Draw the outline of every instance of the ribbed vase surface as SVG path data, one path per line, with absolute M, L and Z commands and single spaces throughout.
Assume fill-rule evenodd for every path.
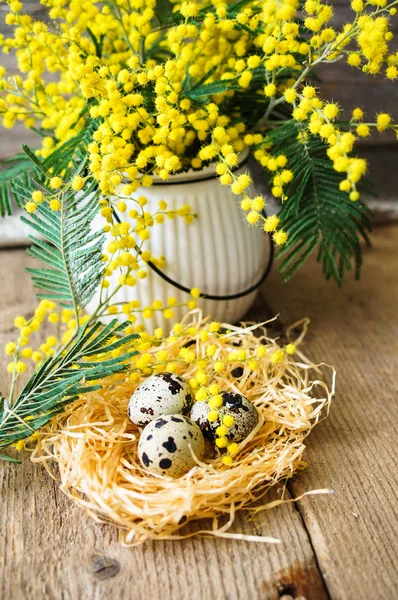
M 198 216 L 193 223 L 187 224 L 183 218 L 165 219 L 162 224 L 156 224 L 150 229 L 151 237 L 144 246 L 155 257 L 165 256 L 166 262 L 163 272 L 187 288 L 198 288 L 203 292 L 214 295 L 226 295 L 238 293 L 250 287 L 260 279 L 268 259 L 268 245 L 261 229 L 248 225 L 239 204 L 239 199 L 231 193 L 229 186 L 223 186 L 207 171 L 184 173 L 173 177 L 166 183 L 158 183 L 148 188 L 139 189 L 135 196 L 144 195 L 148 201 L 145 210 L 150 213 L 157 212 L 159 200 L 166 200 L 169 210 L 176 210 L 188 204 Z M 159 275 L 149 268 L 147 278 L 139 281 L 135 287 L 123 287 L 115 297 L 115 302 L 127 302 L 138 300 L 142 308 L 151 305 L 154 300 L 160 300 L 165 306 L 169 297 L 174 297 L 180 302 L 186 302 L 190 296 L 162 279 Z M 200 299 L 197 306 L 203 310 L 203 316 L 211 315 L 217 321 L 235 323 L 243 317 L 253 303 L 256 291 L 235 300 L 218 300 Z M 176 307 L 173 320 L 166 320 L 161 312 L 155 312 L 151 319 L 137 319 L 149 330 L 159 327 L 168 330 L 173 322 L 180 320 L 187 311 L 186 307 Z M 116 272 L 110 279 L 110 289 L 118 284 Z M 96 304 L 95 298 L 89 305 L 88 310 Z M 242 166 L 236 173 L 246 172 Z M 123 220 L 130 219 L 125 212 Z

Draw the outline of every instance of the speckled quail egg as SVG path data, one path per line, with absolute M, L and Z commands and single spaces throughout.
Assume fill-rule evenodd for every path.
M 203 433 L 208 439 L 215 440 L 216 436 L 216 430 L 222 423 L 222 418 L 226 415 L 231 415 L 234 419 L 234 423 L 228 430 L 226 437 L 229 443 L 239 443 L 247 437 L 258 423 L 258 414 L 256 408 L 250 401 L 240 394 L 231 392 L 224 392 L 221 394 L 223 402 L 220 408 L 217 409 L 219 417 L 213 422 L 209 422 L 208 418 L 208 414 L 211 409 L 206 402 L 197 401 L 193 404 L 190 415 L 192 420 L 199 426 Z
M 144 426 L 157 417 L 178 413 L 187 413 L 191 406 L 192 399 L 189 384 L 176 374 L 167 372 L 155 374 L 148 378 L 138 386 L 130 398 L 128 406 L 128 416 L 132 422 L 139 426 Z
M 196 463 L 193 457 L 192 451 L 199 460 L 203 457 L 205 449 L 204 438 L 200 429 L 191 419 L 179 414 L 174 414 L 154 419 L 142 430 L 138 446 L 138 456 L 145 469 L 151 472 L 176 478 L 188 472 Z

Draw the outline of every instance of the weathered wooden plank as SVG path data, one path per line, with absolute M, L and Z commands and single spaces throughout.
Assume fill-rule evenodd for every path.
M 398 162 L 398 145 L 395 141 L 393 144 L 376 146 L 369 144 L 358 145 L 358 154 L 367 160 L 368 166 L 368 170 L 367 177 L 373 182 L 375 190 L 378 196 L 377 198 L 372 200 L 373 209 L 378 212 L 384 212 L 378 209 L 378 202 L 388 201 L 393 204 L 397 204 L 397 199 L 396 186 L 394 174 L 396 170 Z
M 398 117 L 398 86 L 394 82 L 386 80 L 383 75 L 373 76 L 365 75 L 340 61 L 332 65 L 322 65 L 318 72 L 321 82 L 319 86 L 322 98 L 338 102 L 345 113 L 343 117 L 350 118 L 353 108 L 359 106 L 365 111 L 366 121 L 374 122 L 376 113 L 386 112 L 392 115 L 395 122 Z M 394 139 L 385 135 L 381 136 L 377 133 L 371 139 L 371 143 L 385 143 L 389 139 Z
M 337 397 L 332 406 L 329 418 L 314 432 L 306 455 L 311 468 L 293 481 L 292 490 L 295 495 L 318 486 L 334 488 L 335 495 L 313 499 L 299 505 L 331 597 L 340 600 L 360 600 L 394 598 L 398 596 L 398 578 L 396 568 L 398 552 L 398 509 L 397 505 L 398 479 L 396 452 L 396 423 L 398 412 L 395 381 L 398 368 L 398 325 L 397 316 L 398 288 L 396 275 L 398 266 L 397 247 L 398 226 L 376 229 L 373 236 L 374 249 L 366 254 L 362 278 L 359 284 L 347 279 L 343 291 L 322 280 L 318 267 L 312 261 L 288 285 L 281 284 L 275 271 L 264 287 L 264 297 L 274 311 L 279 311 L 284 322 L 289 323 L 308 315 L 312 322 L 305 349 L 311 357 L 336 365 L 338 375 Z
M 25 597 L 55 599 L 62 597 L 66 600 L 118 597 L 123 598 L 182 600 L 189 596 L 196 600 L 252 598 L 277 600 L 281 587 L 296 589 L 297 593 L 309 599 L 323 600 L 326 596 L 312 553 L 298 514 L 293 506 L 280 508 L 262 520 L 262 526 L 255 529 L 258 533 L 280 534 L 283 529 L 284 543 L 282 547 L 269 547 L 264 545 L 230 541 L 198 538 L 179 542 L 155 542 L 131 549 L 123 547 L 118 543 L 116 533 L 108 526 L 102 526 L 93 522 L 57 490 L 55 485 L 41 469 L 26 462 L 20 467 L 6 467 L 2 485 L 15 489 L 8 491 L 2 505 L 8 523 L 2 530 L 1 552 L 7 558 L 0 577 L 2 597 L 12 600 Z M 253 532 L 253 528 L 240 517 L 234 530 Z
M 213 539 L 191 539 L 180 542 L 149 543 L 134 549 L 123 548 L 118 542 L 116 532 L 110 527 L 96 524 L 59 492 L 56 485 L 40 465 L 32 464 L 26 458 L 21 466 L 0 463 L 0 557 L 0 598 L 15 600 L 28 597 L 55 600 L 122 598 L 137 598 L 141 600 L 182 600 L 186 598 L 210 600 L 243 599 L 276 600 L 286 592 L 312 600 L 326 600 L 327 596 L 308 537 L 300 516 L 293 504 L 282 506 L 266 514 L 260 514 L 252 523 L 239 516 L 234 530 L 280 538 L 284 542 L 278 546 Z M 0 349 L 12 335 L 12 321 L 15 314 L 30 314 L 34 305 L 34 296 L 24 266 L 32 263 L 21 250 L 1 251 L 0 280 L 4 282 L 0 302 Z M 6 358 L 0 354 L 0 389 L 7 390 L 5 371 Z M 191 531 L 199 526 L 192 524 Z
M 1 161 L 14 156 L 18 153 L 22 151 L 22 145 L 26 144 L 32 148 L 36 148 L 40 147 L 40 137 L 32 131 L 28 130 L 20 123 L 15 126 L 12 130 L 4 129 L 1 124 L 1 119 L 0 121 L 0 161 Z
M 334 487 L 335 496 L 307 498 L 299 507 L 332 599 L 369 598 L 370 589 L 375 600 L 396 596 L 397 582 L 393 561 L 397 551 L 396 493 L 398 486 L 393 448 L 395 436 L 393 394 L 393 375 L 398 365 L 396 309 L 397 285 L 391 286 L 397 267 L 393 251 L 398 227 L 381 229 L 375 232 L 375 251 L 367 257 L 362 282 L 356 285 L 348 280 L 343 292 L 326 283 L 310 263 L 290 284 L 282 285 L 274 272 L 264 288 L 264 296 L 274 311 L 280 310 L 285 323 L 308 314 L 313 320 L 305 351 L 335 364 L 339 371 L 339 394 L 329 418 L 313 433 L 307 453 L 310 469 L 292 482 L 294 494 L 318 487 Z M 4 597 L 15 598 L 28 593 L 54 599 L 62 588 L 65 597 L 102 598 L 116 592 L 121 597 L 134 591 L 139 598 L 184 597 L 189 586 L 192 597 L 217 598 L 278 598 L 277 581 L 296 584 L 297 593 L 316 600 L 324 595 L 311 551 L 297 521 L 298 516 L 292 507 L 282 507 L 267 515 L 259 531 L 284 538 L 285 544 L 279 547 L 250 546 L 235 542 L 208 540 L 193 540 L 175 544 L 151 544 L 132 550 L 119 547 L 111 528 L 94 524 L 56 490 L 39 466 L 25 462 L 23 466 L 2 465 L 2 531 L 0 551 L 5 560 L 0 578 Z M 28 312 L 32 302 L 31 290 L 24 283 L 24 298 L 20 295 L 23 258 L 20 251 L 6 253 L 11 283 L 3 291 L 2 303 L 12 307 L 6 316 L 2 311 L 1 330 L 6 332 L 12 312 Z M 258 319 L 269 310 L 259 300 Z M 247 530 L 248 524 L 240 521 L 238 527 Z M 4 276 L 6 267 L 4 259 L 0 264 Z

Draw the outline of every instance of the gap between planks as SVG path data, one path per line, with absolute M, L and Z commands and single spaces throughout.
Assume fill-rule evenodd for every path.
M 396 392 L 396 374 L 398 370 L 398 282 L 397 225 L 374 228 L 372 250 L 364 250 L 364 264 L 360 283 L 348 277 L 342 290 L 322 279 L 320 268 L 313 258 L 288 284 L 281 284 L 275 269 L 261 291 L 273 306 L 277 306 L 283 322 L 289 324 L 309 315 L 312 322 L 304 344 L 304 351 L 312 358 L 334 364 L 337 370 L 337 394 L 332 404 L 329 418 L 312 431 L 306 454 L 310 468 L 290 482 L 293 497 L 316 487 L 334 488 L 334 496 L 318 496 L 299 501 L 298 506 L 309 533 L 322 574 L 332 598 L 340 600 L 381 600 L 398 597 L 398 576 L 396 568 L 398 553 L 398 474 L 395 447 L 398 410 Z
M 324 282 L 315 263 L 311 261 L 292 282 L 282 286 L 275 271 L 261 292 L 278 308 L 286 324 L 308 315 L 314 320 L 305 343 L 309 354 L 335 363 L 339 370 L 337 397 L 328 419 L 313 431 L 306 453 L 310 468 L 291 482 L 292 496 L 321 487 L 335 487 L 337 495 L 304 499 L 266 514 L 254 530 L 284 539 L 284 546 L 275 547 L 218 540 L 196 539 L 178 543 L 155 543 L 131 550 L 120 547 L 111 528 L 94 523 L 64 497 L 38 466 L 25 461 L 22 467 L 0 465 L 3 476 L 1 522 L 5 534 L 0 538 L 0 554 L 5 557 L 0 569 L 1 597 L 15 598 L 24 597 L 58 598 L 62 589 L 65 600 L 80 598 L 100 599 L 115 593 L 120 597 L 129 597 L 133 589 L 138 599 L 213 598 L 217 600 L 247 598 L 273 600 L 290 591 L 317 600 L 329 597 L 322 580 L 334 600 L 368 600 L 370 589 L 374 600 L 397 597 L 398 585 L 394 559 L 397 555 L 396 461 L 392 453 L 396 433 L 392 418 L 394 373 L 398 366 L 396 307 L 398 300 L 396 277 L 398 261 L 395 251 L 398 227 L 382 227 L 374 232 L 374 250 L 366 256 L 362 282 L 348 282 L 342 291 Z M 28 281 L 22 271 L 25 260 L 21 251 L 2 252 L 0 278 L 8 283 L 0 300 L 0 329 L 9 328 L 10 318 L 17 312 L 31 311 L 34 304 Z M 260 298 L 252 314 L 259 321 L 273 315 Z M 236 529 L 253 532 L 246 519 L 239 517 Z M 379 361 L 375 364 L 367 349 L 373 349 Z M 25 295 L 20 294 L 21 285 L 26 288 Z

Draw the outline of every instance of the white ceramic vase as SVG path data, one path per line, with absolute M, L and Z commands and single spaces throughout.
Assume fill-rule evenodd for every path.
M 169 210 L 177 210 L 187 203 L 198 216 L 193 223 L 188 224 L 180 217 L 170 220 L 166 218 L 162 224 L 156 224 L 150 229 L 151 237 L 144 247 L 155 257 L 165 256 L 166 264 L 163 271 L 168 277 L 189 289 L 196 288 L 205 293 L 220 296 L 236 294 L 253 286 L 262 276 L 269 258 L 269 247 L 264 233 L 257 227 L 249 226 L 239 205 L 239 198 L 233 195 L 228 186 L 222 186 L 215 176 L 214 167 L 210 166 L 198 172 L 192 171 L 175 175 L 167 183 L 157 179 L 151 187 L 139 189 L 135 195 L 145 195 L 149 204 L 144 208 L 149 212 L 157 212 L 159 200 L 166 200 Z M 115 302 L 129 302 L 137 299 L 142 307 L 151 305 L 154 300 L 160 300 L 165 306 L 169 297 L 175 297 L 178 302 L 187 302 L 192 297 L 167 282 L 149 267 L 147 279 L 139 280 L 135 287 L 123 287 L 114 298 Z M 256 295 L 257 290 L 234 300 L 221 300 L 199 299 L 197 305 L 205 316 L 209 315 L 218 322 L 237 323 L 251 307 Z M 136 322 L 144 324 L 149 331 L 162 326 L 167 332 L 173 322 L 181 320 L 186 311 L 186 307 L 175 307 L 173 320 L 166 320 L 161 312 L 156 311 L 151 319 L 138 318 Z M 117 274 L 110 278 L 110 289 L 117 284 Z M 95 307 L 96 303 L 95 297 L 87 309 Z M 242 165 L 236 174 L 247 171 Z M 130 219 L 125 212 L 122 219 Z

